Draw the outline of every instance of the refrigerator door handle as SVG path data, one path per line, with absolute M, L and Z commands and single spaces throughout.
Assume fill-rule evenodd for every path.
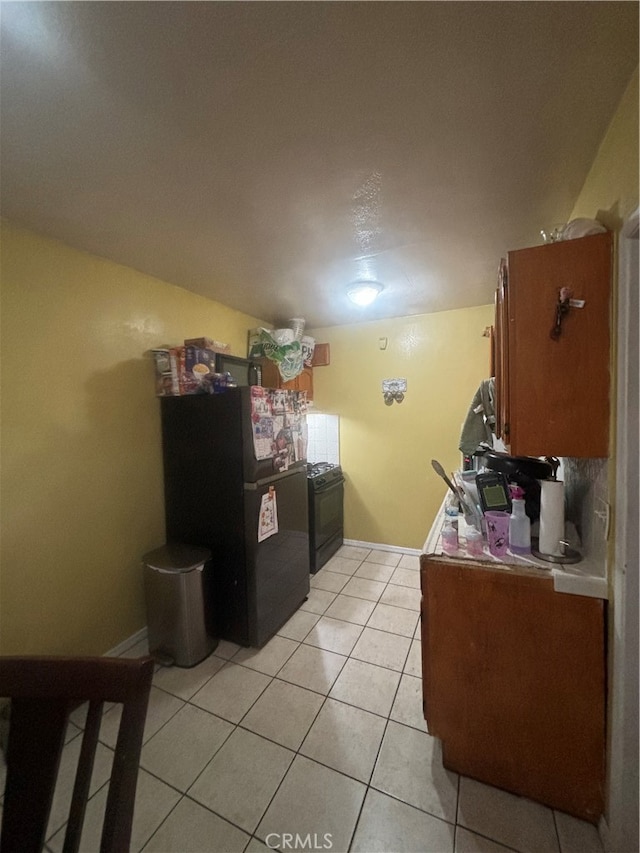
M 269 476 L 250 483 L 245 482 L 242 488 L 246 491 L 254 491 L 266 485 L 270 485 L 289 476 L 297 471 L 303 469 L 295 469 L 277 473 L 275 473 Z

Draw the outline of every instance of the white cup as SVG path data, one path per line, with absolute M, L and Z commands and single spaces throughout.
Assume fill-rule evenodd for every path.
M 305 324 L 305 318 L 291 318 L 290 321 L 295 340 L 300 341 L 302 337 Z
M 283 328 L 274 330 L 271 334 L 274 339 L 278 345 L 282 346 L 293 342 L 295 338 L 293 330 L 287 328 Z

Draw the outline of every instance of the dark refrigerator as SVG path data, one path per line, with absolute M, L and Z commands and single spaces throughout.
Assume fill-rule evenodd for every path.
M 208 547 L 213 555 L 211 595 L 218 636 L 245 646 L 261 647 L 286 622 L 308 595 L 310 583 L 306 449 L 306 397 L 295 392 L 250 386 L 228 389 L 225 393 L 161 398 L 166 526 L 167 540 Z

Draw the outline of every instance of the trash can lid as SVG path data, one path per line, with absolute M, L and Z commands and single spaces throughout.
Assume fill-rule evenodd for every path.
M 156 549 L 144 555 L 143 560 L 146 565 L 154 569 L 160 569 L 164 571 L 187 572 L 197 568 L 211 558 L 211 551 L 206 548 L 172 542 Z

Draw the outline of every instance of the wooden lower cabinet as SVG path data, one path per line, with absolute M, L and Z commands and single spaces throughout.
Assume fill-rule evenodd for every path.
M 428 731 L 442 741 L 443 761 L 446 768 L 550 806 L 595 823 L 603 811 L 605 759 L 605 603 L 599 599 L 555 592 L 551 578 L 496 568 L 491 564 L 467 563 L 421 555 L 423 704 Z

